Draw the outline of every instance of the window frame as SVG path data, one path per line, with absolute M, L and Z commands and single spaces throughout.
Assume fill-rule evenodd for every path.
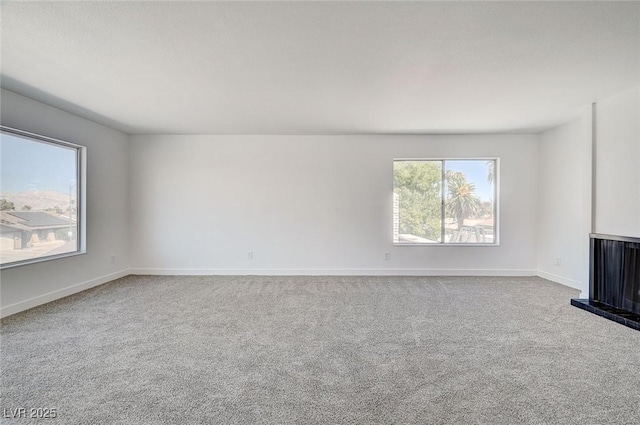
M 2 270 L 49 261 L 86 254 L 87 250 L 86 245 L 86 209 L 86 181 L 87 147 L 66 141 L 2 125 L 0 125 L 0 134 L 8 134 L 20 138 L 32 141 L 75 150 L 76 152 L 76 189 L 77 227 L 76 231 L 77 243 L 77 248 L 75 251 L 38 257 L 29 259 L 15 261 L 8 263 L 0 264 L 0 270 Z
M 409 162 L 430 161 L 442 163 L 441 174 L 441 241 L 435 241 L 431 243 L 394 242 L 393 231 L 391 237 L 393 246 L 430 247 L 500 247 L 500 157 L 451 157 L 429 158 L 422 157 L 416 158 L 400 157 L 398 158 L 393 158 L 391 170 L 392 178 L 392 197 L 395 192 L 394 177 L 394 166 L 395 162 L 405 161 Z M 445 233 L 444 221 L 446 218 L 446 169 L 445 165 L 446 161 L 494 161 L 493 193 L 494 199 L 494 243 L 450 243 L 444 241 L 444 231 Z M 393 218 L 393 211 L 391 215 Z

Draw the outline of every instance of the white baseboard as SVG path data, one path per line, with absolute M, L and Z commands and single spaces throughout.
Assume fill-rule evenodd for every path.
M 194 269 L 182 268 L 133 268 L 128 271 L 134 275 L 275 275 L 307 275 L 320 276 L 324 275 L 371 276 L 537 276 L 537 270 L 519 269 L 438 269 L 416 268 L 367 268 L 363 269 L 349 268 L 315 269 L 306 268 L 266 269 L 237 269 L 215 268 L 198 268 Z
M 129 269 L 125 269 L 117 272 L 106 275 L 87 281 L 73 285 L 32 298 L 0 308 L 0 318 L 3 318 L 55 300 L 77 293 L 82 291 L 131 274 Z
M 538 270 L 537 275 L 542 278 L 576 289 L 582 291 L 583 285 L 578 281 L 566 278 L 562 276 Z M 587 296 L 587 294 L 581 294 L 581 296 Z

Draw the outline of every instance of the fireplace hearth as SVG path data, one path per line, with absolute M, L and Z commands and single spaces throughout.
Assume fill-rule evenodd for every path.
M 590 234 L 590 290 L 589 299 L 572 299 L 570 304 L 640 331 L 640 238 L 625 237 L 599 234 Z

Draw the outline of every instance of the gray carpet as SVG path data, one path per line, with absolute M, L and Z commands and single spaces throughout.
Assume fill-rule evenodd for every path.
M 392 277 L 167 277 L 131 276 L 1 320 L 1 409 L 46 407 L 57 409 L 57 417 L 37 423 L 82 424 L 582 424 L 640 424 L 640 333 L 568 305 L 576 291 L 538 278 Z M 31 423 L 32 419 L 2 419 L 2 423 Z

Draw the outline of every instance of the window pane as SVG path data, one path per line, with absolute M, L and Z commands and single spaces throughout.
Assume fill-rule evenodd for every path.
M 77 180 L 78 172 L 78 149 L 60 144 L 49 143 L 33 138 L 2 131 L 0 141 L 0 262 L 2 266 L 78 251 L 78 188 Z
M 394 216 L 393 235 L 394 243 L 434 243 L 441 242 L 442 178 L 442 161 L 400 161 L 394 161 L 394 187 L 393 212 Z
M 445 243 L 495 243 L 495 219 L 494 215 L 495 207 L 494 199 L 495 195 L 494 183 L 495 177 L 495 160 L 446 160 L 445 165 L 445 218 L 444 222 L 445 232 Z

